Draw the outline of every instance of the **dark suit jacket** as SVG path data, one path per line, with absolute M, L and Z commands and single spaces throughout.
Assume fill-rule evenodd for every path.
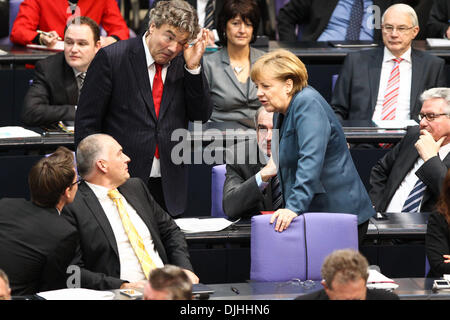
M 370 50 L 364 50 L 348 54 L 344 62 L 334 89 L 331 101 L 331 105 L 340 120 L 371 120 L 374 112 L 378 95 L 381 70 L 384 52 L 384 47 Z M 418 121 L 418 114 L 421 109 L 420 94 L 427 89 L 435 87 L 447 87 L 447 82 L 444 70 L 445 61 L 440 58 L 418 50 L 412 49 L 411 53 L 412 67 L 412 78 L 410 100 L 410 111 L 411 119 Z
M 385 212 L 393 196 L 405 177 L 413 167 L 419 156 L 418 152 L 414 146 L 420 134 L 418 125 L 413 127 L 409 127 L 406 135 L 397 145 L 382 158 L 377 163 L 371 171 L 370 180 L 371 189 L 369 194 L 377 212 Z M 450 153 L 442 162 L 438 155 L 430 159 L 426 162 L 416 171 L 416 175 L 422 180 L 427 187 L 424 194 L 420 211 L 425 212 L 430 212 L 435 210 L 435 205 L 439 196 L 445 176 L 450 165 Z
M 226 173 L 226 177 L 223 190 L 223 209 L 226 215 L 233 219 L 242 217 L 247 218 L 257 214 L 261 211 L 273 211 L 271 184 L 269 183 L 262 193 L 256 182 L 255 176 L 265 165 L 265 160 L 262 154 L 260 153 L 255 140 L 251 140 L 251 142 L 243 143 L 237 145 L 233 155 L 230 159 L 227 159 Z M 245 159 L 244 164 L 237 161 L 236 155 L 241 155 L 245 153 Z M 252 161 L 249 160 L 252 156 Z
M 275 114 L 275 129 L 279 129 L 279 163 L 278 176 L 282 189 L 285 208 L 299 214 L 307 212 L 329 212 L 354 214 L 358 216 L 358 224 L 362 224 L 375 214 L 370 199 L 354 165 L 352 158 L 348 149 L 343 130 L 331 108 L 322 96 L 313 87 L 307 86 L 293 96 L 288 109 L 283 118 L 281 114 Z M 275 156 L 277 153 L 272 142 L 272 152 Z
M 187 167 L 183 164 L 176 165 L 171 158 L 172 149 L 181 142 L 170 139 L 176 129 L 187 130 L 189 121 L 207 121 L 211 115 L 212 107 L 208 85 L 202 69 L 201 75 L 192 75 L 185 68 L 185 62 L 182 54 L 174 58 L 168 67 L 158 120 L 156 119 L 142 37 L 132 39 L 118 42 L 99 51 L 89 67 L 79 101 L 75 122 L 75 141 L 77 145 L 82 138 L 94 133 L 106 133 L 114 137 L 122 146 L 124 151 L 131 159 L 129 169 L 132 176 L 148 181 L 157 142 L 159 147 L 163 191 L 169 214 L 176 215 L 183 213 L 187 199 Z
M 77 228 L 80 235 L 80 250 L 79 255 L 75 261 L 81 268 L 81 286 L 83 287 L 101 290 L 118 289 L 125 280 L 120 280 L 120 263 L 116 239 L 107 217 L 93 191 L 85 183 L 81 183 L 77 194 L 73 203 L 64 208 L 63 215 L 69 222 Z M 164 264 L 168 263 L 192 270 L 186 242 L 183 234 L 171 217 L 157 205 L 144 183 L 139 178 L 131 178 L 117 189 L 133 207 L 149 229 L 154 245 Z
M 398 295 L 392 292 L 382 289 L 367 289 L 366 294 L 366 300 L 399 300 L 399 299 Z M 295 298 L 295 300 L 329 300 L 329 298 L 326 293 L 324 289 L 320 289 L 322 290 L 319 290 L 309 294 L 301 295 Z
M 64 53 L 61 52 L 39 61 L 35 64 L 35 75 L 32 83 L 24 99 L 24 106 L 22 112 L 22 120 L 26 125 L 33 126 L 49 126 L 60 121 L 74 121 L 75 117 L 75 108 L 78 98 L 78 88 L 77 83 L 73 69 L 67 64 L 64 57 Z
M 291 0 L 281 8 L 277 17 L 277 27 L 280 41 L 298 41 L 295 32 L 297 25 L 302 25 L 302 30 L 301 41 L 316 41 L 326 28 L 334 10 L 339 0 Z M 381 16 L 393 1 L 379 0 L 374 0 L 373 4 L 378 6 L 381 10 Z M 374 29 L 374 40 L 382 39 L 380 29 Z
M 429 17 L 427 25 L 427 36 L 431 38 L 442 38 L 446 36 L 446 32 L 450 25 L 449 21 L 450 15 L 450 5 L 449 1 L 445 0 L 434 0 L 432 6 Z
M 443 255 L 448 255 L 450 252 L 450 227 L 443 215 L 435 211 L 430 214 L 428 221 L 426 237 L 425 236 L 426 252 L 430 266 L 430 270 L 427 276 L 433 278 L 439 278 L 446 274 L 450 274 L 450 264 L 444 262 Z
M 4 270 L 9 278 L 13 295 L 28 295 L 43 291 L 66 288 L 66 270 L 75 254 L 78 239 L 76 230 L 66 220 L 60 216 L 55 208 L 41 208 L 24 199 L 9 199 L 5 198 L 0 201 L 0 269 Z

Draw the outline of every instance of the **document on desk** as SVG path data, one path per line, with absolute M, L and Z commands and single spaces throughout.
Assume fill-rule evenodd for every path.
M 396 289 L 399 285 L 392 280 L 376 270 L 371 269 L 367 271 L 369 271 L 369 275 L 367 281 L 367 288 L 372 289 L 376 288 L 377 289 Z
M 207 232 L 221 231 L 234 223 L 236 223 L 223 218 L 179 218 L 174 220 L 182 231 L 186 233 Z
M 52 47 L 48 47 L 44 45 L 31 44 L 27 44 L 27 47 L 33 49 L 43 50 L 52 51 L 63 51 L 64 49 L 64 41 L 57 41 Z
M 108 291 L 100 291 L 88 289 L 80 288 L 67 288 L 69 289 L 64 289 L 48 291 L 37 293 L 38 296 L 43 298 L 47 300 L 111 300 L 115 298 L 115 293 Z
M 415 126 L 419 124 L 414 120 L 373 120 L 373 121 L 376 125 L 378 127 L 381 129 L 405 129 L 409 126 Z
M 35 137 L 39 137 L 42 136 L 38 133 L 31 130 L 26 129 L 22 127 L 16 126 L 7 126 L 5 127 L 0 127 L 0 139 L 11 138 L 22 138 Z
M 450 47 L 450 40 L 442 38 L 427 38 L 426 41 L 429 47 L 434 48 L 446 48 Z

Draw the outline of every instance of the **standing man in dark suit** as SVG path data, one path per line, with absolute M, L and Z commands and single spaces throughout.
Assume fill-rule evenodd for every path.
M 65 31 L 64 53 L 58 53 L 36 63 L 35 74 L 33 82 L 26 95 L 24 101 L 24 108 L 22 112 L 22 119 L 25 124 L 31 126 L 35 126 L 56 127 L 59 121 L 63 121 L 66 124 L 73 126 L 79 94 L 88 68 L 95 55 L 101 46 L 100 39 L 100 31 L 98 26 L 95 21 L 87 17 L 79 17 L 79 20 L 72 20 Z
M 8 276 L 13 295 L 28 295 L 43 291 L 66 288 L 66 271 L 74 256 L 78 239 L 76 231 L 60 214 L 63 207 L 74 200 L 78 182 L 72 152 L 61 146 L 55 153 L 42 159 L 33 166 L 29 174 L 29 184 L 31 196 L 31 202 L 24 199 L 11 199 L 5 198 L 0 200 L 0 268 L 4 270 Z
M 276 176 L 277 170 L 274 162 L 270 160 L 273 122 L 273 112 L 269 112 L 265 111 L 264 107 L 260 107 L 255 114 L 255 121 L 257 133 L 257 140 L 252 140 L 236 145 L 231 157 L 227 159 L 226 172 L 226 177 L 223 190 L 223 208 L 226 215 L 233 219 L 242 217 L 247 218 L 259 213 L 261 211 L 274 211 L 272 192 L 272 177 Z M 242 159 L 241 154 L 246 156 Z
M 130 160 L 118 142 L 107 134 L 95 134 L 87 137 L 80 142 L 77 149 L 77 165 L 79 173 L 84 180 L 79 187 L 79 192 L 73 203 L 65 209 L 63 216 L 78 229 L 80 236 L 80 255 L 74 260 L 81 268 L 81 287 L 103 290 L 122 288 L 144 287 L 150 271 L 169 263 L 182 267 L 193 283 L 198 283 L 198 278 L 193 272 L 184 235 L 170 216 L 156 203 L 141 179 L 129 177 L 128 166 Z
M 382 31 L 384 47 L 371 50 L 363 50 L 347 55 L 334 89 L 331 104 L 337 116 L 342 120 L 405 120 L 412 119 L 417 121 L 421 105 L 419 97 L 424 90 L 435 87 L 446 87 L 446 79 L 444 71 L 445 60 L 411 48 L 411 43 L 419 31 L 418 20 L 414 9 L 405 4 L 397 4 L 388 8 L 382 18 Z
M 421 96 L 423 105 L 419 115 L 420 121 L 420 127 L 409 127 L 405 137 L 373 167 L 370 178 L 371 189 L 369 193 L 376 212 L 430 212 L 435 210 L 435 205 L 439 196 L 446 173 L 450 166 L 450 110 L 450 88 L 434 88 L 426 91 Z
M 296 29 L 297 25 L 301 26 L 301 41 L 308 41 L 355 40 L 379 40 L 381 37 L 379 29 L 368 26 L 373 22 L 374 18 L 376 24 L 377 14 L 382 14 L 393 1 L 379 0 L 357 0 L 353 1 L 333 0 L 291 0 L 283 6 L 280 10 L 277 17 L 277 27 L 280 41 L 297 41 Z M 380 9 L 380 12 L 369 10 L 370 5 L 373 5 Z M 350 25 L 354 25 L 356 29 L 356 33 L 350 32 Z
M 185 210 L 187 199 L 187 169 L 185 165 L 175 165 L 171 158 L 171 151 L 178 141 L 172 141 L 171 136 L 175 129 L 187 129 L 189 121 L 207 121 L 211 115 L 212 107 L 208 85 L 201 63 L 201 59 L 206 47 L 209 31 L 203 30 L 196 42 L 189 44 L 199 33 L 198 19 L 193 8 L 185 0 L 160 1 L 150 12 L 150 25 L 148 30 L 143 36 L 124 41 L 101 49 L 93 60 L 87 74 L 84 88 L 81 94 L 75 121 L 75 143 L 93 133 L 103 132 L 111 135 L 123 146 L 124 150 L 134 160 L 130 165 L 130 174 L 147 182 L 151 193 L 160 206 L 168 211 L 173 217 L 182 214 Z

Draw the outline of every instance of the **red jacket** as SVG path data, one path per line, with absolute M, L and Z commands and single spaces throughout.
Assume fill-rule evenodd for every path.
M 11 32 L 10 38 L 13 43 L 23 45 L 30 44 L 37 35 L 37 30 L 48 31 L 55 30 L 62 39 L 64 34 L 64 30 L 67 20 L 71 15 L 67 0 L 24 0 L 21 4 Z M 89 17 L 95 21 L 107 32 L 108 36 L 114 35 L 123 40 L 129 38 L 129 30 L 122 16 L 118 6 L 116 0 L 78 0 L 78 6 L 80 10 L 79 15 Z

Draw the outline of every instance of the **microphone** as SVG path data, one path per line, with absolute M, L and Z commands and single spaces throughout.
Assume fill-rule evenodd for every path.
M 78 0 L 68 0 L 68 2 L 70 9 L 72 13 L 73 16 L 75 13 L 76 8 L 77 6 Z

